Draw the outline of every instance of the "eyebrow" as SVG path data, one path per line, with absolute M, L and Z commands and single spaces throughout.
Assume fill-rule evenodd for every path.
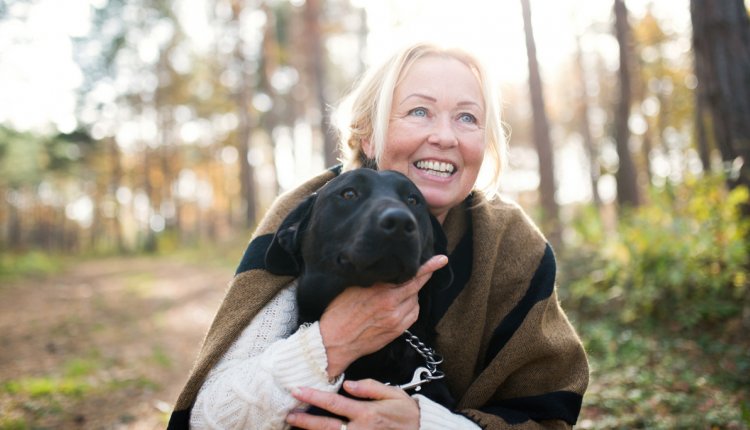
M 412 93 L 402 99 L 399 103 L 399 105 L 403 104 L 408 100 L 412 98 L 417 98 L 426 100 L 432 102 L 437 102 L 437 99 L 431 96 L 426 95 L 421 93 Z M 461 101 L 456 104 L 459 106 L 473 106 L 479 109 L 482 109 L 480 104 L 469 100 Z

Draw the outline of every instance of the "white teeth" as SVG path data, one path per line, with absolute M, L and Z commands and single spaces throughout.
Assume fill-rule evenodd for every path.
M 416 167 L 423 170 L 427 170 L 434 174 L 444 177 L 450 176 L 453 172 L 455 170 L 455 166 L 453 164 L 449 163 L 434 161 L 429 161 L 421 160 L 416 163 Z

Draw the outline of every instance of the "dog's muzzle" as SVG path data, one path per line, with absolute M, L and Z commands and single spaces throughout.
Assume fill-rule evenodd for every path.
M 382 232 L 389 236 L 409 236 L 416 233 L 416 220 L 411 212 L 403 208 L 389 208 L 385 210 L 378 216 L 377 225 L 381 232 Z

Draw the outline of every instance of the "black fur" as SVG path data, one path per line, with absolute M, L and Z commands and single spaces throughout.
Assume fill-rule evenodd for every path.
M 273 273 L 298 276 L 297 298 L 300 324 L 318 320 L 330 302 L 348 286 L 369 286 L 377 282 L 401 283 L 411 279 L 422 264 L 437 253 L 445 253 L 445 238 L 440 225 L 430 214 L 423 196 L 415 185 L 399 172 L 358 169 L 338 176 L 305 200 L 285 218 L 266 253 L 266 267 Z M 403 337 L 399 337 L 382 349 L 355 361 L 345 372 L 347 380 L 370 378 L 397 385 L 409 382 L 416 368 L 424 365 L 424 359 L 406 343 Z M 451 269 L 447 266 L 435 273 L 419 294 L 420 314 L 410 331 L 428 345 L 434 345 L 436 321 L 430 321 L 431 295 L 449 286 L 452 280 Z M 441 379 L 423 385 L 421 393 L 450 408 L 455 402 Z

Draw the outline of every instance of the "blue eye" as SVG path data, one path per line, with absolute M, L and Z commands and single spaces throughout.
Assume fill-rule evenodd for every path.
M 476 123 L 477 121 L 476 117 L 474 115 L 467 113 L 463 113 L 459 115 L 459 121 L 463 122 L 464 123 Z
M 427 115 L 427 111 L 425 108 L 421 107 L 417 107 L 409 111 L 409 115 L 420 117 L 426 117 Z

